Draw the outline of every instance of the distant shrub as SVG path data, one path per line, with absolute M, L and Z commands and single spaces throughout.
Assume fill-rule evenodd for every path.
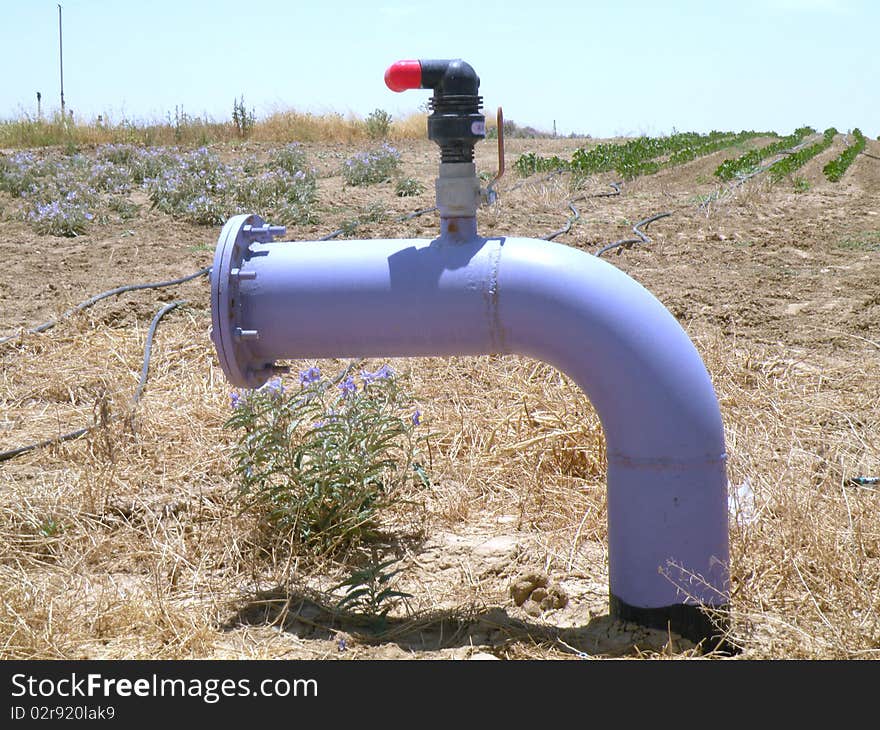
M 253 110 L 247 111 L 244 101 L 244 96 L 234 101 L 232 116 L 233 125 L 239 137 L 244 138 L 249 136 L 256 123 L 256 118 Z
M 295 142 L 286 145 L 273 153 L 270 159 L 269 167 L 279 168 L 291 174 L 299 172 L 307 173 L 314 177 L 315 171 L 309 166 L 306 153 L 300 144 Z
M 551 133 L 543 132 L 531 126 L 521 126 L 512 120 L 506 119 L 503 123 L 503 130 L 505 138 L 526 138 L 530 139 L 543 138 L 551 138 L 555 136 Z M 497 125 L 486 128 L 486 139 L 497 139 L 498 135 Z
M 399 152 L 385 142 L 381 147 L 375 150 L 360 153 L 346 160 L 342 169 L 343 176 L 347 184 L 353 186 L 359 186 L 373 184 L 389 180 L 398 169 L 401 157 Z
M 370 139 L 378 140 L 386 138 L 390 131 L 392 116 L 384 110 L 377 108 L 367 116 L 366 123 L 367 133 Z
M 59 192 L 50 195 L 51 200 L 41 201 L 36 198 L 32 198 L 26 208 L 26 219 L 31 222 L 37 232 L 58 236 L 73 237 L 84 233 L 88 225 L 94 218 L 94 199 L 88 190 L 68 188 L 65 193 Z
M 313 221 L 313 206 L 316 199 L 316 179 L 302 170 L 292 173 L 284 168 L 266 171 L 252 178 L 242 178 L 237 186 L 236 203 L 240 209 L 258 211 L 279 224 L 305 224 Z
M 231 182 L 233 178 L 233 172 L 230 167 L 221 162 L 217 156 L 203 147 L 193 152 L 175 156 L 178 164 L 165 168 L 159 176 L 148 181 L 148 188 L 153 207 L 162 212 L 182 217 L 196 223 L 215 225 L 223 223 L 232 212 Z

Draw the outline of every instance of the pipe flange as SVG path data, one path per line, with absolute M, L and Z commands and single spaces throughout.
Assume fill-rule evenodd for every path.
M 287 231 L 283 226 L 270 226 L 257 214 L 242 214 L 231 217 L 225 224 L 218 239 L 211 275 L 212 324 L 211 337 L 218 355 L 221 367 L 228 380 L 237 387 L 254 388 L 265 382 L 275 371 L 273 362 L 261 362 L 253 353 L 249 343 L 259 338 L 259 333 L 243 327 L 241 319 L 241 300 L 239 293 L 241 282 L 255 277 L 255 272 L 244 269 L 250 254 L 250 246 L 254 243 L 268 243 Z

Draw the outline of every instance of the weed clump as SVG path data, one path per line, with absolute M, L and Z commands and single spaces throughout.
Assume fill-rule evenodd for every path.
M 257 390 L 232 392 L 233 413 L 225 425 L 236 434 L 234 473 L 238 483 L 237 497 L 247 508 L 257 510 L 265 527 L 274 535 L 288 537 L 315 553 L 324 554 L 369 538 L 376 531 L 379 515 L 395 501 L 404 485 L 413 477 L 416 446 L 415 430 L 420 420 L 398 379 L 387 365 L 373 372 L 361 371 L 358 381 L 346 371 L 336 378 L 326 378 L 316 366 L 299 373 L 299 386 L 288 390 L 278 377 Z
M 398 197 L 409 197 L 421 195 L 425 190 L 424 185 L 414 178 L 408 177 L 399 179 L 395 186 L 395 192 Z
M 371 185 L 389 180 L 399 168 L 401 157 L 400 153 L 393 147 L 385 142 L 381 147 L 375 150 L 358 153 L 344 162 L 342 169 L 342 175 L 347 185 L 354 186 Z

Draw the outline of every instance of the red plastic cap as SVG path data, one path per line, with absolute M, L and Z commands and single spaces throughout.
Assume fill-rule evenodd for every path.
M 386 70 L 384 78 L 388 88 L 396 92 L 400 92 L 410 89 L 417 89 L 421 87 L 422 75 L 420 62 L 417 60 L 402 60 L 393 64 Z

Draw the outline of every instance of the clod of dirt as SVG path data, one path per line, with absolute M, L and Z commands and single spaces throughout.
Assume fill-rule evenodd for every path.
M 568 603 L 568 597 L 564 590 L 558 586 L 550 585 L 548 576 L 538 573 L 531 573 L 519 577 L 510 585 L 510 593 L 516 605 L 521 606 L 528 615 L 535 617 L 540 617 L 544 611 L 562 608 Z
M 540 617 L 542 613 L 541 605 L 530 598 L 523 603 L 522 607 L 526 614 L 533 617 Z
M 548 593 L 540 602 L 540 606 L 542 610 L 560 609 L 567 605 L 569 599 L 565 591 L 558 587 L 553 586 L 549 589 Z M 535 600 L 534 592 L 531 600 Z
M 545 588 L 548 584 L 548 580 L 547 576 L 537 573 L 531 573 L 518 577 L 510 587 L 510 594 L 517 606 L 522 606 L 536 588 Z
M 535 589 L 532 593 L 530 597 L 531 600 L 539 603 L 548 596 L 548 592 L 546 588 L 540 587 Z

